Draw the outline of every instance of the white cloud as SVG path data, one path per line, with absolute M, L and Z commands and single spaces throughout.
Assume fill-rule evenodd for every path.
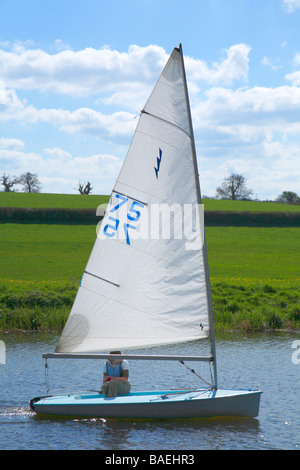
M 249 66 L 249 54 L 251 49 L 248 45 L 240 43 L 232 46 L 226 51 L 226 57 L 220 61 L 220 63 L 215 62 L 210 69 L 205 61 L 195 59 L 187 57 L 185 60 L 188 78 L 193 81 L 204 80 L 211 84 L 216 84 L 231 85 L 236 80 L 246 81 L 248 76 Z
M 295 87 L 300 85 L 300 71 L 298 70 L 285 75 L 286 80 L 292 83 L 292 86 L 296 86 Z M 293 59 L 293 63 L 295 67 L 296 67 L 300 66 L 300 53 L 296 53 Z
M 19 139 L 13 138 L 7 138 L 1 137 L 0 140 L 0 149 L 5 149 L 18 150 L 23 149 L 25 145 L 23 141 Z
M 293 59 L 293 63 L 297 66 L 300 65 L 300 53 L 296 53 Z
M 118 138 L 130 135 L 132 134 L 136 125 L 135 115 L 130 113 L 121 111 L 110 114 L 104 114 L 89 108 L 82 108 L 72 111 L 61 109 L 49 109 L 45 108 L 39 109 L 20 100 L 14 90 L 5 88 L 3 82 L 0 82 L 0 122 L 15 121 L 25 124 L 46 123 L 58 128 L 63 131 L 70 134 L 80 133 L 84 135 L 92 134 L 100 138 L 104 136 Z
M 100 49 L 88 48 L 77 51 L 66 49 L 54 54 L 50 54 L 40 49 L 27 49 L 23 47 L 15 47 L 10 51 L 0 50 L 0 74 L 6 82 L 7 86 L 16 89 L 39 90 L 44 92 L 61 93 L 77 96 L 92 95 L 115 91 L 120 89 L 121 84 L 147 82 L 154 80 L 166 60 L 167 56 L 163 48 L 156 46 L 141 47 L 131 46 L 126 54 L 106 47 Z M 60 40 L 57 45 L 62 46 Z
M 289 13 L 291 13 L 295 11 L 296 9 L 300 8 L 300 0 L 282 0 L 283 2 L 284 9 Z
M 66 50 L 72 50 L 72 49 L 68 43 L 60 39 L 56 39 L 54 43 L 54 48 L 59 51 Z
M 77 51 L 66 48 L 57 53 L 50 54 L 40 49 L 26 49 L 24 43 L 14 45 L 13 49 L 9 51 L 0 48 L 0 74 L 8 88 L 66 94 L 75 96 L 98 95 L 108 94 L 113 96 L 113 101 L 119 98 L 128 105 L 129 100 L 125 93 L 132 94 L 132 90 L 141 89 L 148 85 L 153 85 L 168 57 L 164 49 L 158 46 L 152 45 L 146 47 L 130 46 L 127 52 L 120 52 L 106 47 L 99 49 L 88 48 Z M 204 80 L 208 83 L 230 85 L 236 80 L 247 80 L 250 47 L 244 44 L 236 44 L 225 51 L 226 56 L 218 62 L 213 63 L 211 69 L 203 60 L 197 60 L 187 57 L 185 62 L 190 80 Z M 63 43 L 58 39 L 56 47 L 63 47 Z M 143 101 L 140 105 L 144 104 L 145 93 L 142 93 Z
M 299 117 L 300 95 L 300 88 L 285 86 L 274 88 L 258 87 L 234 90 L 217 87 L 212 88 L 206 92 L 206 100 L 194 107 L 193 112 L 193 121 L 196 129 L 215 127 L 227 134 L 241 132 L 241 136 L 248 140 L 246 129 L 248 128 L 252 139 L 254 131 L 258 134 L 262 132 L 277 132 L 289 134 L 294 134 L 300 131 Z
M 0 119 L 4 121 L 10 119 L 11 115 L 20 110 L 24 109 L 24 104 L 18 97 L 14 89 L 7 89 L 7 88 L 4 82 L 0 80 Z
M 0 120 L 4 121 L 15 120 L 26 124 L 42 122 L 50 124 L 68 133 L 94 134 L 100 137 L 104 135 L 116 138 L 131 135 L 135 129 L 137 112 L 142 108 L 161 69 L 168 56 L 162 47 L 154 46 L 143 47 L 131 46 L 125 54 L 105 47 L 98 50 L 90 48 L 79 51 L 66 50 L 52 55 L 39 49 L 26 49 L 26 45 L 17 43 L 9 53 L 0 49 L 0 70 L 4 80 L 0 85 L 0 101 L 2 108 Z M 204 61 L 185 58 L 192 94 L 198 92 L 197 81 L 202 80 L 212 83 L 230 84 L 235 80 L 247 80 L 250 46 L 238 44 L 229 48 L 226 52 L 226 57 L 209 68 Z M 90 108 L 81 108 L 73 110 L 46 108 L 38 109 L 18 97 L 15 89 L 36 89 L 42 91 L 82 95 L 83 94 L 98 94 L 97 102 L 108 106 L 123 107 L 134 110 L 134 114 L 122 111 L 106 114 Z
M 296 87 L 300 85 L 300 71 L 296 71 L 289 74 L 285 74 L 287 75 L 285 77 L 287 81 L 291 82 L 292 86 Z
M 212 163 L 210 158 L 200 158 L 199 168 L 201 180 L 201 185 L 202 193 L 210 196 L 214 196 L 216 192 L 216 187 L 232 172 L 242 174 L 246 177 L 247 187 L 253 190 L 253 198 L 257 197 L 261 199 L 274 199 L 285 190 L 290 190 L 299 194 L 300 166 L 300 146 L 291 144 L 285 146 L 279 141 L 266 139 L 254 147 L 249 146 L 239 147 L 235 153 L 232 149 L 221 159 L 215 161 L 211 169 Z M 202 166 L 206 170 L 201 172 Z
M 261 63 L 263 66 L 267 66 L 270 67 L 273 71 L 281 69 L 281 65 L 279 63 L 279 59 L 274 60 L 266 56 L 265 55 L 261 61 Z
M 212 88 L 205 93 L 207 99 L 193 108 L 193 120 L 195 129 L 197 152 L 201 162 L 204 157 L 203 166 L 206 170 L 208 180 L 202 178 L 202 190 L 204 194 L 215 195 L 215 189 L 230 172 L 237 172 L 246 176 L 249 186 L 258 197 L 264 199 L 276 197 L 285 190 L 292 190 L 299 194 L 300 168 L 300 145 L 298 137 L 300 133 L 299 111 L 300 101 L 300 89 L 295 87 L 284 86 L 275 88 L 258 87 L 233 90 L 219 87 Z
M 26 152 L 21 150 L 13 149 L 0 149 L 0 166 L 2 171 L 10 174 L 19 175 L 25 171 L 29 171 L 33 173 L 37 173 L 40 168 L 41 164 L 41 158 L 39 154 L 34 152 Z
M 212 127 L 222 133 L 229 135 L 240 133 L 241 139 L 245 141 L 252 139 L 255 133 L 259 134 L 261 130 L 270 132 L 293 133 L 299 132 L 299 118 L 298 113 L 300 102 L 300 88 L 293 86 L 283 86 L 274 88 L 260 87 L 231 89 L 220 87 L 212 87 L 205 92 L 205 99 L 193 107 L 193 121 L 196 129 L 206 129 L 209 133 Z M 38 109 L 21 100 L 13 89 L 8 89 L 0 81 L 0 120 L 4 122 L 12 120 L 27 124 L 40 122 L 49 124 L 69 134 L 93 135 L 104 138 L 118 138 L 132 135 L 136 125 L 136 115 L 123 111 L 106 114 L 90 108 L 81 108 L 73 110 L 44 108 Z M 126 92 L 119 92 L 124 94 L 121 100 L 126 101 Z M 111 101 L 120 99 L 113 95 Z M 131 98 L 135 90 L 131 89 Z
M 10 175 L 19 175 L 24 172 L 28 171 L 37 174 L 42 186 L 42 192 L 77 193 L 78 181 L 91 181 L 94 189 L 93 194 L 109 194 L 112 189 L 112 183 L 119 171 L 122 163 L 118 157 L 108 154 L 97 154 L 82 156 L 81 155 L 75 156 L 68 152 L 60 148 L 46 148 L 40 153 L 14 149 L 5 148 L 0 150 L 0 167 L 2 171 Z
M 121 142 L 123 138 L 129 144 L 137 122 L 136 114 L 143 106 L 167 58 L 165 50 L 157 46 L 140 47 L 132 46 L 124 54 L 106 47 L 98 50 L 90 48 L 75 52 L 58 40 L 55 46 L 64 50 L 51 54 L 39 49 L 34 49 L 32 44 L 17 43 L 9 52 L 0 49 L 0 72 L 3 80 L 0 84 L 0 121 L 3 125 L 13 123 L 23 129 L 32 130 L 43 124 L 61 132 L 57 142 L 29 146 L 32 151 L 25 150 L 25 139 L 0 137 L 0 169 L 9 174 L 20 174 L 25 171 L 37 173 L 43 185 L 43 192 L 73 192 L 79 181 L 90 180 L 95 189 L 93 193 L 110 193 L 113 184 L 121 165 L 121 159 L 107 148 L 100 153 L 92 144 L 85 153 L 82 143 L 85 138 L 90 143 L 95 137 L 102 139 L 105 144 Z M 299 167 L 300 145 L 297 141 L 300 132 L 299 109 L 300 103 L 299 72 L 287 73 L 286 78 L 294 86 L 262 87 L 239 86 L 248 81 L 250 45 L 236 44 L 227 49 L 220 60 L 210 65 L 203 60 L 185 57 L 189 90 L 192 98 L 192 113 L 199 159 L 206 164 L 204 193 L 214 195 L 216 187 L 230 171 L 245 173 L 249 180 L 249 185 L 259 197 L 268 197 L 263 191 L 273 191 L 274 198 L 285 189 L 298 190 L 279 186 L 284 178 L 294 184 L 297 176 L 299 182 Z M 54 93 L 73 95 L 72 108 L 67 107 L 68 99 L 64 100 L 65 106 L 38 107 L 37 95 L 34 106 L 30 100 L 31 94 L 27 95 L 27 101 L 19 97 L 26 96 L 26 90 L 45 92 L 51 98 Z M 77 142 L 81 139 L 81 151 L 64 145 L 61 139 L 62 134 L 72 135 Z M 86 107 L 76 106 L 76 97 L 92 95 L 93 102 L 89 101 Z M 264 56 L 262 65 L 276 67 L 277 63 Z M 296 68 L 300 63 L 300 55 L 296 54 L 293 61 Z

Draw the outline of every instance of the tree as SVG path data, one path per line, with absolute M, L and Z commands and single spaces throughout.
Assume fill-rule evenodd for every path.
M 23 185 L 23 189 L 25 193 L 26 192 L 32 193 L 32 192 L 36 193 L 40 191 L 41 185 L 36 174 L 33 174 L 29 172 L 26 172 L 21 175 L 19 179 L 19 183 Z
M 90 194 L 93 188 L 92 187 L 90 182 L 85 183 L 87 184 L 81 183 L 79 183 L 78 190 L 80 194 Z
M 300 198 L 295 192 L 289 191 L 283 191 L 282 194 L 277 197 L 276 201 L 280 202 L 291 203 L 300 203 Z
M 246 184 L 246 180 L 244 176 L 237 174 L 231 173 L 231 175 L 225 178 L 221 186 L 217 187 L 216 192 L 216 196 L 220 198 L 227 199 L 232 199 L 232 200 L 248 198 L 254 191 L 247 189 Z
M 19 178 L 15 177 L 11 177 L 8 175 L 7 175 L 4 173 L 1 177 L 1 183 L 4 187 L 4 192 L 9 192 L 14 191 L 11 189 L 14 185 L 19 183 Z

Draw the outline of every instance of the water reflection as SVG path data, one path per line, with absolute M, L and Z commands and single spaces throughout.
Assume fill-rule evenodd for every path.
M 243 439 L 249 440 L 249 434 L 257 434 L 259 431 L 259 422 L 255 419 L 247 419 L 241 418 L 231 419 L 220 418 L 216 419 L 172 420 L 166 421 L 155 421 L 127 423 L 113 423 L 109 421 L 106 422 L 101 444 L 104 448 L 125 449 L 121 441 L 131 443 L 136 442 L 137 448 L 152 449 L 162 449 L 171 448 L 180 449 L 211 448 L 225 447 L 227 438 L 223 444 L 221 439 L 216 443 L 216 436 L 221 436 L 229 432 L 232 434 L 240 433 L 244 434 Z M 151 443 L 150 447 L 144 446 L 147 442 Z
M 173 449 L 182 450 L 202 448 L 224 449 L 229 447 L 227 435 L 230 434 L 234 442 L 238 440 L 240 448 L 247 448 L 249 441 L 257 440 L 261 431 L 258 418 L 215 418 L 163 420 L 121 420 L 96 418 L 94 419 L 78 418 L 45 417 L 34 415 L 33 419 L 37 422 L 50 425 L 55 422 L 70 428 L 77 422 L 84 436 L 93 434 L 94 440 L 90 444 L 89 449 L 110 449 L 114 450 L 137 449 L 155 450 L 164 449 Z M 86 442 L 82 442 L 82 448 L 86 448 Z

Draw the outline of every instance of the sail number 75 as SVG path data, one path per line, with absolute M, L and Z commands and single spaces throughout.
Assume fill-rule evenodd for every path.
M 114 237 L 119 229 L 122 229 L 125 236 L 126 242 L 130 246 L 130 230 L 136 230 L 136 226 L 135 223 L 139 221 L 141 213 L 139 209 L 144 207 L 144 204 L 136 201 L 133 201 L 127 213 L 126 222 L 120 223 L 120 219 L 109 215 L 108 218 L 109 223 L 104 226 L 103 232 L 106 236 L 110 237 Z M 125 196 L 116 193 L 116 197 L 120 201 L 108 211 L 111 214 L 115 212 L 128 202 L 128 198 Z M 132 223 L 128 223 L 129 220 Z

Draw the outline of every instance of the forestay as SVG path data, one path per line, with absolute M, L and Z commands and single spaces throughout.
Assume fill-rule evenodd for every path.
M 187 341 L 209 336 L 208 306 L 204 256 L 199 211 L 199 190 L 193 136 L 181 49 L 175 48 L 142 112 L 129 150 L 114 188 L 93 249 L 82 278 L 80 286 L 68 320 L 56 349 L 56 353 L 98 353 L 116 349 L 123 350 Z

